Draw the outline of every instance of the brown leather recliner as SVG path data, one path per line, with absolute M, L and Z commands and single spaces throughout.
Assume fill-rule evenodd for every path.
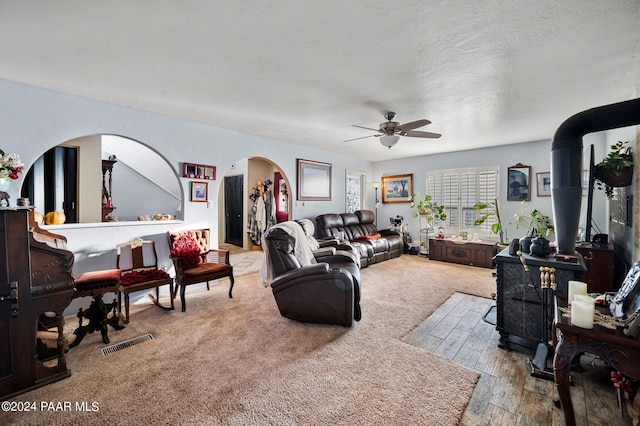
M 265 232 L 264 237 L 266 245 L 267 261 L 270 265 L 273 277 L 270 284 L 281 315 L 292 320 L 308 323 L 338 324 L 347 327 L 352 326 L 353 320 L 359 321 L 361 317 L 360 298 L 359 268 L 350 257 L 337 254 L 325 258 L 333 263 L 321 262 L 302 266 L 294 254 L 295 245 L 297 241 L 282 228 L 274 227 Z

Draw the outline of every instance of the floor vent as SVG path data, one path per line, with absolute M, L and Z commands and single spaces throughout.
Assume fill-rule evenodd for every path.
M 102 352 L 104 356 L 108 355 L 135 345 L 146 341 L 153 340 L 153 336 L 150 334 L 147 334 L 127 340 L 114 345 L 102 348 Z

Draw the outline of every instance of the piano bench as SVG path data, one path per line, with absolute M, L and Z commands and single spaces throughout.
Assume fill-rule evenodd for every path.
M 79 326 L 74 332 L 76 339 L 68 346 L 71 348 L 77 346 L 87 334 L 99 330 L 101 333 L 103 342 L 106 344 L 110 343 L 107 333 L 108 324 L 118 331 L 125 327 L 119 323 L 119 317 L 116 312 L 118 305 L 114 298 L 114 303 L 106 304 L 102 301 L 103 294 L 111 292 L 118 293 L 120 286 L 121 269 L 106 270 L 94 271 L 84 273 L 75 279 L 75 284 L 76 292 L 73 298 L 89 296 L 94 298 L 88 310 L 79 309 L 77 316 L 79 319 Z M 82 324 L 83 318 L 87 318 L 89 322 L 86 326 Z M 114 312 L 112 316 L 108 317 L 110 311 Z
M 87 272 L 82 274 L 75 279 L 76 294 L 74 297 L 94 296 L 101 295 L 108 292 L 117 292 L 120 285 L 120 279 L 121 273 L 120 269 L 112 269 L 110 270 L 104 270 Z

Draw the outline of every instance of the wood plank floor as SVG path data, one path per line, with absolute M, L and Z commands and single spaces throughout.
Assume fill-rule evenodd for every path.
M 558 395 L 552 381 L 536 378 L 528 374 L 527 363 L 534 353 L 525 348 L 509 351 L 498 348 L 499 335 L 494 326 L 482 320 L 485 314 L 495 301 L 459 293 L 455 293 L 427 319 L 402 340 L 408 343 L 451 359 L 467 367 L 480 372 L 481 376 L 460 424 L 465 426 L 488 425 L 565 425 L 562 410 L 553 404 L 553 398 Z M 604 362 L 589 355 L 581 356 L 582 373 L 572 372 L 574 385 L 571 390 L 577 425 L 632 425 L 629 415 L 620 415 L 614 390 L 609 378 L 610 369 Z

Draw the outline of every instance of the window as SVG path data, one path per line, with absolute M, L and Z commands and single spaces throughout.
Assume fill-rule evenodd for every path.
M 363 194 L 365 193 L 364 188 L 366 174 L 363 172 L 346 170 L 346 212 L 348 213 L 352 213 L 360 209 L 364 208 L 364 199 Z
M 427 194 L 431 195 L 436 201 L 445 206 L 447 218 L 443 226 L 448 229 L 456 230 L 474 228 L 480 233 L 488 235 L 491 233 L 491 224 L 495 222 L 495 218 L 493 214 L 480 226 L 476 227 L 474 223 L 478 214 L 483 214 L 491 212 L 477 212 L 471 208 L 478 202 L 494 202 L 498 197 L 498 177 L 499 167 L 494 165 L 489 167 L 454 169 L 428 172 L 426 178 Z

